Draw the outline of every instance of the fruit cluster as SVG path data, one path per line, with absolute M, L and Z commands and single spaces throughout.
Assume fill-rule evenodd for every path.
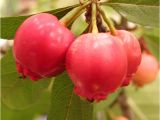
M 141 61 L 141 51 L 140 46 L 138 41 L 133 34 L 124 30 L 115 30 L 116 34 L 112 35 L 110 32 L 104 33 L 89 33 L 83 34 L 75 38 L 74 34 L 68 29 L 60 23 L 56 17 L 50 14 L 44 13 L 39 13 L 41 14 L 34 15 L 25 20 L 18 30 L 15 36 L 14 45 L 14 56 L 16 63 L 19 74 L 20 72 L 24 77 L 28 76 L 32 80 L 38 80 L 42 78 L 52 77 L 60 74 L 66 69 L 69 75 L 75 86 L 74 90 L 76 94 L 90 101 L 96 100 L 97 101 L 102 100 L 106 98 L 108 94 L 113 92 L 121 86 L 125 86 L 129 84 L 139 65 Z

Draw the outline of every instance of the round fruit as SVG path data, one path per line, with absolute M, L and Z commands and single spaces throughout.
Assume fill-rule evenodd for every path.
M 127 74 L 125 79 L 122 85 L 123 86 L 127 86 L 130 82 L 132 80 L 133 76 L 137 70 L 138 67 L 141 61 L 141 50 L 140 45 L 138 41 L 134 35 L 127 31 L 123 30 L 117 30 L 117 34 L 116 36 L 123 41 L 123 45 L 125 49 L 127 56 L 128 63 Z
M 75 86 L 75 90 L 74 88 L 75 93 L 82 97 L 87 99 L 90 101 L 96 100 L 97 101 L 105 99 L 108 94 L 115 91 L 122 83 L 125 75 L 126 75 L 127 65 L 127 60 L 125 51 L 121 42 L 118 38 L 105 33 L 96 33 L 98 34 L 91 33 L 87 33 L 89 34 L 84 34 L 78 37 L 72 44 L 68 50 L 66 58 L 66 67 L 67 71 L 73 82 Z
M 26 20 L 23 23 L 19 28 L 15 36 L 14 43 L 14 58 L 15 58 L 18 71 L 25 77 L 25 76 L 29 76 L 31 80 L 37 80 L 43 77 L 51 77 L 56 75 L 64 71 L 64 63 L 67 49 L 73 41 L 74 39 L 74 35 L 68 29 L 61 25 L 56 17 L 50 14 L 45 13 L 41 13 L 30 17 Z
M 142 60 L 140 65 L 138 69 L 134 78 L 134 81 L 133 82 L 138 86 L 142 86 L 151 82 L 155 80 L 157 76 L 158 72 L 158 63 L 157 59 L 153 56 L 149 54 L 145 53 L 143 53 L 142 56 Z
M 123 116 L 120 116 L 115 119 L 116 120 L 129 120 L 129 119 Z

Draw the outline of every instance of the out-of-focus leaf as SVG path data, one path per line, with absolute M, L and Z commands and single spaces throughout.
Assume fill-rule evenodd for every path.
M 147 44 L 147 46 L 153 55 L 156 56 L 157 59 L 159 59 L 159 51 L 160 53 L 159 44 L 160 36 L 159 29 L 153 28 L 155 29 L 142 29 L 144 30 L 143 33 L 144 39 Z
M 52 98 L 51 102 L 50 111 L 48 116 L 48 120 L 92 120 L 93 114 L 93 107 L 90 103 L 80 100 L 80 98 L 73 93 L 73 85 L 71 81 L 65 72 L 64 74 L 63 74 L 56 78 L 52 89 Z
M 140 89 L 136 90 L 135 86 L 131 86 L 126 89 L 127 90 L 127 94 L 129 98 L 128 101 L 131 107 L 131 109 L 132 109 L 136 116 L 135 120 L 158 120 L 159 118 L 159 106 L 160 108 L 159 102 L 159 98 L 158 98 L 160 94 L 159 88 L 159 84 L 160 80 L 159 82 L 160 79 L 158 79 L 159 77 L 157 79 L 157 80 L 152 83 L 147 85 L 142 88 L 138 88 Z
M 159 25 L 159 1 L 157 0 L 111 0 L 108 2 L 101 3 L 104 5 L 107 5 L 112 7 L 117 11 L 123 15 L 124 15 L 130 20 L 128 21 L 134 22 L 141 25 L 148 26 L 158 27 Z
M 117 90 L 116 92 L 109 95 L 106 100 L 100 101 L 102 102 L 96 103 L 94 105 L 94 119 L 96 120 L 97 116 L 99 118 L 100 116 L 100 120 L 102 116 L 103 119 L 109 120 L 106 118 L 107 108 L 113 103 L 113 101 L 114 103 L 117 98 L 121 90 L 121 89 Z
M 79 2 L 78 0 L 66 0 L 68 1 L 64 0 L 56 0 L 56 4 L 54 5 L 64 7 L 76 4 L 80 3 Z
M 83 34 L 83 32 L 87 27 L 88 25 L 85 20 L 82 16 L 79 16 L 74 22 L 72 25 L 71 29 L 73 33 L 77 36 L 81 34 L 82 32 Z
M 114 93 L 110 94 L 106 100 L 100 102 L 95 104 L 95 109 L 96 111 L 105 109 L 107 107 L 116 99 L 119 94 L 121 90 L 120 88 L 119 90 Z
M 47 79 L 41 80 L 36 82 L 28 79 L 20 79 L 16 69 L 15 62 L 12 55 L 12 50 L 9 50 L 7 54 L 2 58 L 1 63 L 1 91 L 2 89 L 1 94 L 2 94 L 1 98 L 3 103 L 10 108 L 15 109 L 25 109 L 35 104 L 41 99 L 43 92 L 47 89 L 49 84 L 50 84 L 51 80 Z
M 35 120 L 34 118 L 37 116 L 42 115 L 46 115 L 46 111 L 47 112 L 50 105 L 50 92 L 46 91 L 47 92 L 44 92 L 42 96 L 43 96 L 38 103 L 34 104 L 34 105 L 29 107 L 29 108 L 19 110 L 15 110 L 11 109 L 4 104 L 2 102 L 1 106 L 2 104 L 1 109 L 1 119 L 4 120 Z M 20 100 L 19 102 L 21 102 Z
M 31 16 L 30 14 L 29 16 L 25 16 L 11 17 L 5 17 L 0 19 L 1 23 L 1 38 L 6 39 L 13 39 L 16 31 L 17 29 L 20 25 L 21 23 L 22 25 L 22 22 L 30 16 Z M 49 11 L 45 11 L 46 13 L 50 13 L 53 14 L 58 17 L 58 19 L 62 18 L 64 15 L 74 8 L 78 6 L 77 4 L 75 5 L 63 8 L 61 8 Z

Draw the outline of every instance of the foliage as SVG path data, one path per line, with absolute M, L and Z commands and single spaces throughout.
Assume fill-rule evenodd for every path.
M 50 111 L 48 116 L 48 120 L 55 120 L 53 119 L 62 120 L 87 120 L 92 119 L 93 115 L 92 114 L 93 105 L 91 103 L 80 100 L 80 98 L 74 94 L 73 89 L 73 85 L 70 80 L 66 73 L 64 73 L 55 79 L 54 85 L 52 89 L 52 95 Z M 60 115 L 56 113 L 61 113 L 61 115 Z
M 66 73 L 63 74 L 55 78 L 55 82 L 53 84 L 53 79 L 47 79 L 36 82 L 34 82 L 28 79 L 23 80 L 19 76 L 16 71 L 15 62 L 13 59 L 12 50 L 9 50 L 7 54 L 3 57 L 1 61 L 1 65 L 2 71 L 1 70 L 2 98 L 2 119 L 7 120 L 13 119 L 18 120 L 24 119 L 29 120 L 34 119 L 36 115 L 44 114 L 48 114 L 48 120 L 91 120 L 93 116 L 93 108 L 95 112 L 100 111 L 105 111 L 105 107 L 109 105 L 117 97 L 119 92 L 117 92 L 109 97 L 108 99 L 97 104 L 93 104 L 80 100 L 80 98 L 73 93 L 73 86 Z M 142 26 L 143 34 L 142 34 L 145 38 L 147 45 L 154 55 L 158 58 L 159 28 L 157 28 L 159 23 L 158 20 L 159 2 L 156 0 L 110 0 L 112 1 L 100 3 L 103 5 L 111 7 L 117 11 L 121 14 L 127 17 L 129 21 L 133 22 Z M 140 110 L 145 117 L 144 118 L 149 120 L 153 120 L 157 119 L 157 114 L 154 109 L 155 107 L 157 110 L 158 103 L 155 99 L 159 99 L 155 97 L 153 100 L 151 95 L 158 94 L 157 91 L 158 86 L 154 87 L 155 84 L 138 91 L 136 91 L 131 87 L 127 88 L 127 92 L 129 97 L 129 102 L 134 103 L 133 108 L 134 109 L 136 104 Z M 8 39 L 13 39 L 16 31 L 19 26 L 29 15 L 27 16 L 7 17 L 1 18 L 1 38 Z M 77 35 L 81 34 L 85 29 L 87 25 L 82 18 L 78 18 L 71 27 L 72 31 Z M 56 15 L 59 19 L 72 9 L 78 4 L 68 7 L 47 11 L 46 12 Z M 151 29 L 145 28 L 143 28 L 147 26 Z M 141 120 L 141 118 L 137 118 L 137 120 Z M 51 92 L 50 87 L 53 87 Z M 81 20 L 83 23 L 80 24 Z
M 1 30 L 2 28 L 1 34 L 1 38 L 6 39 L 13 39 L 15 33 L 18 28 L 22 22 L 30 16 L 32 15 L 27 15 L 29 16 L 25 16 L 11 17 L 5 17 L 1 18 Z M 72 5 L 74 6 L 64 7 L 66 8 L 61 8 L 49 11 L 45 11 L 46 13 L 50 13 L 55 15 L 55 17 L 56 15 L 58 19 L 62 18 L 65 14 L 77 6 L 78 5 Z
M 52 80 L 47 79 L 43 81 L 38 82 L 34 82 L 28 79 L 23 79 L 18 76 L 16 69 L 15 62 L 12 55 L 12 50 L 9 50 L 7 54 L 3 58 L 1 62 L 2 64 L 2 69 L 1 74 L 2 80 L 1 78 L 2 101 L 6 106 L 12 109 L 25 109 L 34 105 L 35 103 L 36 105 L 43 96 L 42 95 L 47 89 L 51 81 Z
M 108 5 L 112 7 L 117 11 L 128 18 L 128 20 L 144 26 L 149 26 L 158 27 L 159 25 L 159 11 L 158 13 L 159 7 L 159 1 L 157 0 L 129 0 L 131 1 L 125 0 L 111 0 L 108 4 L 108 2 L 102 4 Z
M 135 119 L 138 120 L 158 120 L 159 118 L 158 113 L 159 115 L 159 109 L 160 105 L 159 104 L 159 100 L 158 96 L 160 93 L 159 89 L 159 85 L 160 79 L 159 80 L 160 75 L 159 77 L 160 73 L 157 77 L 157 81 L 154 82 L 148 85 L 143 87 L 143 88 L 136 89 L 134 85 L 130 86 L 126 89 L 127 91 L 128 98 L 128 102 L 129 102 L 131 107 L 134 112 L 136 117 Z

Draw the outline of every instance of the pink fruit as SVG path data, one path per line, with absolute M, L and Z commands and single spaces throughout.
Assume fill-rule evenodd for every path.
M 129 119 L 123 116 L 120 116 L 115 119 L 116 120 L 129 120 Z
M 117 30 L 117 34 L 116 36 L 123 41 L 123 45 L 125 49 L 127 56 L 128 63 L 127 74 L 125 79 L 122 85 L 123 86 L 127 86 L 129 84 L 133 77 L 135 73 L 136 72 L 139 65 L 141 61 L 141 49 L 138 41 L 135 36 L 131 33 L 127 31 L 123 30 Z
M 134 78 L 134 81 L 133 81 L 136 85 L 141 87 L 146 84 L 150 83 L 155 80 L 158 73 L 158 62 L 155 57 L 149 54 L 145 53 L 143 53 L 142 56 L 142 60 L 140 65 L 138 69 Z
M 31 80 L 37 80 L 44 77 L 51 77 L 56 75 L 59 74 L 64 71 L 64 64 L 66 52 L 68 48 L 73 41 L 74 40 L 74 36 L 71 32 L 71 31 L 61 25 L 56 17 L 50 14 L 44 13 L 39 13 L 41 14 L 34 15 L 25 20 L 19 28 L 15 36 L 14 43 L 14 58 L 15 58 L 18 71 L 25 76 L 29 76 Z
M 84 34 L 78 37 L 72 44 L 68 50 L 66 58 L 66 68 L 69 75 L 75 86 L 74 90 L 76 94 L 91 101 L 95 100 L 97 101 L 105 99 L 108 94 L 113 92 L 122 84 L 125 74 L 126 76 L 127 65 L 127 61 L 126 54 L 121 42 L 118 38 L 105 33 L 98 33 L 96 34 L 90 33 L 86 34 Z

